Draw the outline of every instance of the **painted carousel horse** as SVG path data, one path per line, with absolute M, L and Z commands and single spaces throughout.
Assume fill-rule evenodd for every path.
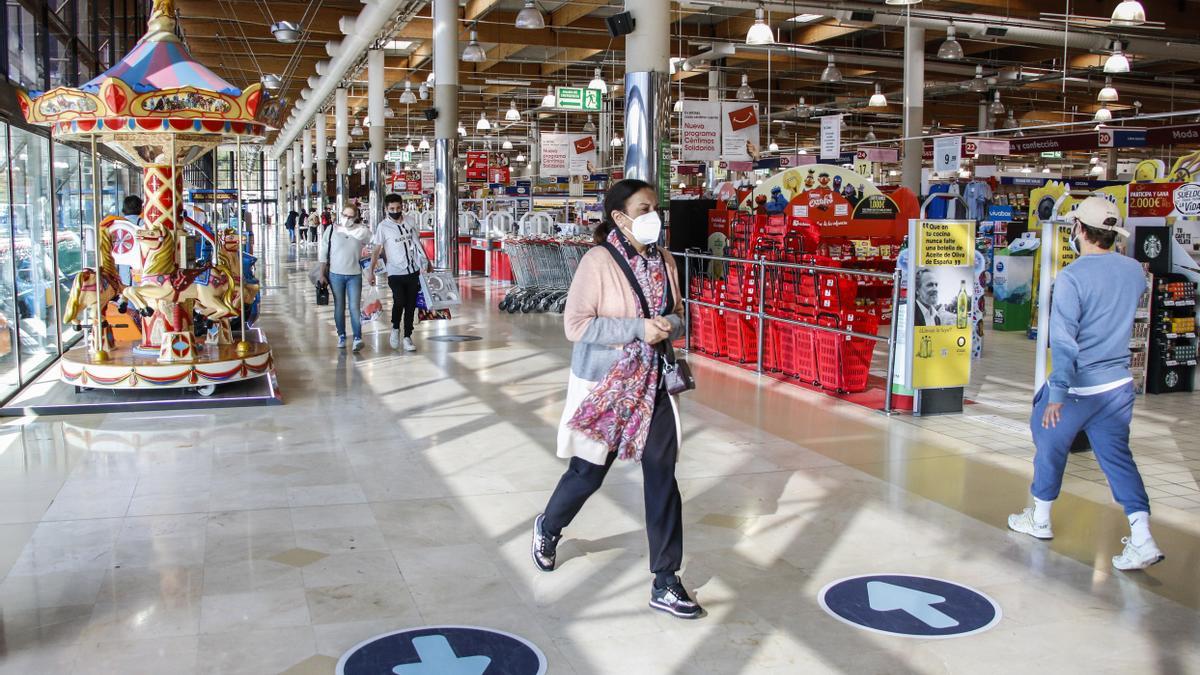
M 119 219 L 111 216 L 100 222 L 98 250 L 100 272 L 97 284 L 97 271 L 93 268 L 83 268 L 75 277 L 64 308 L 63 324 L 73 324 L 78 331 L 86 321 L 92 320 L 91 313 L 97 309 L 97 293 L 99 293 L 99 307 L 106 307 L 110 301 L 120 300 L 122 312 L 126 306 L 122 296 L 125 287 L 120 277 L 113 254 L 114 240 L 112 227 Z M 121 221 L 127 225 L 127 221 Z
M 150 317 L 151 330 L 145 332 L 143 347 L 152 347 L 160 343 L 162 336 L 171 333 L 192 333 L 192 308 L 209 320 L 214 321 L 238 315 L 236 289 L 232 282 L 232 275 L 220 263 L 193 270 L 179 270 L 175 258 L 175 231 L 157 223 L 139 231 L 138 240 L 143 256 L 141 283 L 137 286 L 126 288 L 122 295 L 146 317 Z

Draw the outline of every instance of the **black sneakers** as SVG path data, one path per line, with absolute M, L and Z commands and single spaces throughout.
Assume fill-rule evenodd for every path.
M 662 587 L 652 585 L 651 599 L 649 604 L 651 608 L 668 613 L 683 619 L 697 619 L 703 616 L 704 611 L 698 604 L 691 599 L 679 579 L 675 577 L 673 581 Z
M 532 546 L 532 557 L 537 567 L 544 572 L 549 572 L 555 570 L 557 545 L 562 535 L 552 537 L 544 533 L 543 527 L 544 514 L 539 514 L 535 520 L 533 531 Z

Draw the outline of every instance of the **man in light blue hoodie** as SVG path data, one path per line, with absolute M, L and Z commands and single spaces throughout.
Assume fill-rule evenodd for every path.
M 1131 534 L 1122 540 L 1124 551 L 1112 559 L 1114 567 L 1121 570 L 1141 570 L 1165 559 L 1150 533 L 1148 496 L 1129 447 L 1129 431 L 1135 396 L 1132 381 L 1129 344 L 1137 306 L 1146 288 L 1145 274 L 1139 262 L 1112 251 L 1118 235 L 1128 237 L 1115 204 L 1100 196 L 1091 196 L 1082 202 L 1072 214 L 1075 221 L 1071 243 L 1081 256 L 1062 271 L 1055 281 L 1049 329 L 1052 371 L 1045 386 L 1035 395 L 1031 426 L 1036 447 L 1034 480 L 1031 489 L 1035 506 L 1008 517 L 1009 528 L 1043 540 L 1053 538 L 1049 514 L 1054 500 L 1058 497 L 1072 441 L 1081 431 L 1086 433 L 1116 501 L 1122 506 L 1130 522 Z

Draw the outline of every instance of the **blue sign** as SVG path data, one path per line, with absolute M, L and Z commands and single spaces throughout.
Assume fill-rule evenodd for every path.
M 986 220 L 997 222 L 1010 222 L 1014 220 L 1015 210 L 1013 206 L 1009 205 L 992 205 L 987 208 Z
M 1001 609 L 994 600 L 975 590 L 944 580 L 928 577 L 894 574 L 852 577 L 833 582 L 822 589 L 819 599 L 821 606 L 838 620 L 873 632 L 917 638 L 951 638 L 977 633 L 992 628 L 1001 618 Z
M 544 675 L 547 667 L 545 656 L 535 645 L 515 635 L 484 628 L 460 626 L 435 626 L 400 631 L 371 638 L 350 649 L 339 661 L 336 670 L 337 675 L 523 675 Z

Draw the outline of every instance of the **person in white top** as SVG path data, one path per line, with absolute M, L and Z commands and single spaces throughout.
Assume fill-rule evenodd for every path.
M 361 222 L 356 207 L 349 205 L 343 208 L 341 222 L 325 229 L 318 250 L 318 261 L 323 264 L 324 280 L 330 287 L 335 299 L 334 318 L 339 340 L 338 345 L 339 349 L 346 347 L 345 314 L 349 308 L 353 338 L 353 351 L 359 352 L 363 345 L 361 329 L 361 294 L 362 280 L 360 260 L 363 246 L 371 239 L 371 231 Z
M 390 346 L 397 350 L 401 345 L 401 323 L 403 323 L 403 349 L 412 353 L 416 348 L 411 338 L 417 309 L 417 296 L 420 290 L 420 274 L 421 270 L 432 271 L 432 267 L 421 244 L 418 229 L 403 221 L 403 200 L 398 194 L 389 194 L 384 199 L 386 217 L 376 226 L 372 242 L 373 246 L 370 267 L 370 282 L 372 286 L 378 284 L 374 271 L 381 254 L 385 257 L 388 283 L 393 294 L 392 325 Z

